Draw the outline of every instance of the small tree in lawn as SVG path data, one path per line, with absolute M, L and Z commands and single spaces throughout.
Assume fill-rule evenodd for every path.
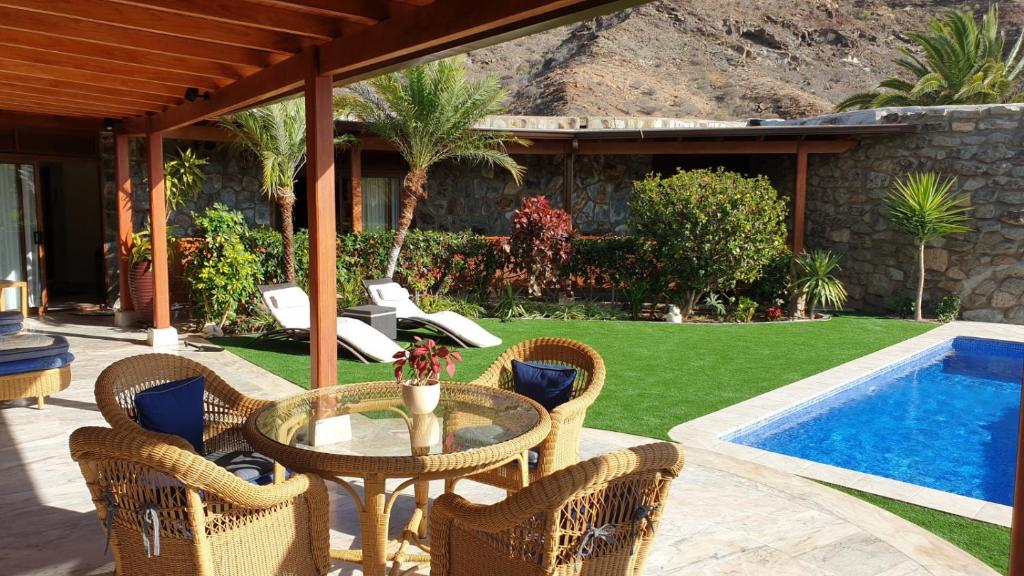
M 569 287 L 567 279 L 561 277 L 560 273 L 570 260 L 572 249 L 572 231 L 570 215 L 563 210 L 552 208 L 545 196 L 524 197 L 522 206 L 513 216 L 510 240 L 506 248 L 511 257 L 513 270 L 526 274 L 529 294 L 534 297 L 541 297 L 547 288 L 559 288 L 567 292 Z
M 951 192 L 957 179 L 953 178 L 940 179 L 938 174 L 932 172 L 910 173 L 904 180 L 897 180 L 885 203 L 889 218 L 896 228 L 912 237 L 918 249 L 918 281 L 915 312 L 915 320 L 922 321 L 922 306 L 925 276 L 925 247 L 927 243 L 943 236 L 968 232 L 972 229 L 964 224 L 968 219 L 966 215 L 970 208 L 961 203 L 961 199 Z
M 750 178 L 720 169 L 681 171 L 668 178 L 652 175 L 636 183 L 630 203 L 630 225 L 637 234 L 650 240 L 656 261 L 662 266 L 667 285 L 686 318 L 705 293 L 729 291 L 739 282 L 756 281 L 765 266 L 786 250 L 786 206 L 764 176 Z
M 390 279 L 395 272 L 400 252 L 411 225 L 418 202 L 426 198 L 428 174 L 431 167 L 444 160 L 462 160 L 496 166 L 509 172 L 517 183 L 521 183 L 524 170 L 506 151 L 508 143 L 526 143 L 503 131 L 474 129 L 475 124 L 487 116 L 502 113 L 506 93 L 494 76 L 487 76 L 470 82 L 466 77 L 464 58 L 452 58 L 390 73 L 350 87 L 352 94 L 335 97 L 335 113 L 342 116 L 349 115 L 366 124 L 370 131 L 389 141 L 410 167 L 403 181 L 398 224 L 385 275 Z

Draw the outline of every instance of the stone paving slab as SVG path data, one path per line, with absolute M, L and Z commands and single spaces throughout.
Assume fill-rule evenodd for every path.
M 784 472 L 697 447 L 687 448 L 687 465 L 674 486 L 645 575 L 884 575 L 888 576 L 991 575 L 995 573 L 966 553 L 930 533 L 855 498 Z M 10 576 L 108 574 L 113 570 L 112 559 L 103 553 L 103 533 L 81 476 L 66 450 L 69 433 L 79 426 L 105 425 L 93 402 L 93 382 L 100 371 L 116 359 L 149 351 L 140 332 L 122 332 L 106 327 L 32 322 L 31 328 L 67 334 L 76 357 L 71 387 L 51 398 L 45 410 L 37 411 L 28 400 L 0 404 L 0 572 Z M 210 366 L 236 387 L 256 396 L 277 397 L 296 392 L 295 386 L 228 353 L 180 352 Z M 358 546 L 356 514 L 348 496 L 338 488 L 332 489 L 332 544 L 339 547 Z M 583 458 L 653 440 L 624 434 L 586 429 L 581 446 Z M 456 491 L 478 502 L 492 502 L 504 497 L 500 491 L 463 481 Z M 412 509 L 411 495 L 398 498 L 392 528 L 397 535 L 402 520 Z M 360 570 L 340 565 L 335 574 L 358 575 Z M 441 493 L 440 482 L 432 484 L 432 494 Z

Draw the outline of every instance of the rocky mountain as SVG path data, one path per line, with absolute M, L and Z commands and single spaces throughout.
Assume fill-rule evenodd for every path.
M 902 33 L 923 28 L 929 20 L 952 8 L 984 12 L 990 3 L 959 0 L 658 0 L 632 9 L 471 52 L 468 56 L 473 74 L 496 73 L 509 90 L 509 113 L 528 115 L 616 115 L 694 117 L 714 119 L 797 117 L 826 113 L 848 95 L 874 87 L 880 79 L 898 73 L 891 61 L 901 47 L 910 46 Z M 1024 21 L 1024 0 L 1002 1 L 1000 18 L 1014 41 Z

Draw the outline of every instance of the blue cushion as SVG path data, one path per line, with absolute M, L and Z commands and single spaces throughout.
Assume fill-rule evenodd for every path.
M 274 480 L 274 461 L 258 452 L 248 451 L 231 451 L 229 452 L 217 452 L 206 455 L 206 459 L 226 469 L 241 479 L 260 486 L 271 484 Z
M 69 344 L 63 336 L 55 335 L 20 333 L 0 337 L 0 363 L 12 361 L 63 355 L 69 351 Z
M 511 366 L 513 379 L 514 391 L 539 403 L 549 411 L 570 400 L 572 391 L 572 386 L 577 374 L 577 369 L 556 365 L 512 360 Z
M 203 402 L 205 380 L 203 376 L 196 376 L 153 387 L 138 393 L 134 399 L 139 424 L 148 430 L 180 436 L 190 442 L 198 453 L 203 454 L 204 409 Z
M 16 334 L 22 330 L 22 324 L 4 324 L 0 323 L 0 336 L 7 335 Z
M 74 355 L 70 353 L 66 353 L 55 355 L 50 355 L 37 358 L 28 358 L 10 361 L 0 361 L 0 376 L 33 372 L 61 368 L 70 364 L 74 359 Z
M 23 315 L 18 311 L 0 311 L 0 335 L 14 334 L 20 332 L 23 326 Z

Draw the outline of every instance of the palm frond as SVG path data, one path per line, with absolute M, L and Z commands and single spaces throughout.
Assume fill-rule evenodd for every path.
M 262 174 L 262 190 L 270 197 L 292 190 L 295 179 L 305 162 L 306 145 L 304 104 L 299 98 L 279 102 L 261 108 L 249 109 L 220 119 L 220 125 L 234 134 L 236 138 L 233 144 L 260 161 Z
M 885 201 L 885 206 L 891 221 L 896 227 L 911 236 L 917 243 L 922 244 L 945 235 L 970 232 L 971 228 L 965 225 L 970 207 L 963 204 L 962 200 L 951 191 L 957 180 L 951 177 L 943 179 L 935 172 L 910 173 L 905 179 L 896 180 L 893 189 Z

